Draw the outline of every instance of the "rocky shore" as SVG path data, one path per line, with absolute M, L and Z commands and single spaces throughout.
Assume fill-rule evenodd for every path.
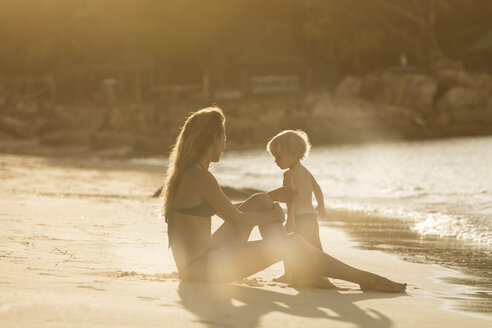
M 454 137 L 492 134 L 492 79 L 488 74 L 468 72 L 461 64 L 450 61 L 442 61 L 430 69 L 423 70 L 411 67 L 398 67 L 386 69 L 362 76 L 347 76 L 335 88 L 301 93 L 274 94 L 205 101 L 201 99 L 183 99 L 164 104 L 145 105 L 120 104 L 111 108 L 99 105 L 41 106 L 35 103 L 21 102 L 14 106 L 0 105 L 0 140 L 30 140 L 47 147 L 77 146 L 94 151 L 117 149 L 119 154 L 132 155 L 162 154 L 172 145 L 185 116 L 191 111 L 214 103 L 223 108 L 228 118 L 228 148 L 240 148 L 263 147 L 267 140 L 281 129 L 304 129 L 315 144 L 329 144 Z

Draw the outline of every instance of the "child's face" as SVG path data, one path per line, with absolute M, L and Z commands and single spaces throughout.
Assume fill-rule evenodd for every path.
M 276 153 L 275 155 L 274 153 L 275 162 L 280 169 L 284 170 L 289 168 L 294 164 L 296 160 L 292 155 L 284 153 Z

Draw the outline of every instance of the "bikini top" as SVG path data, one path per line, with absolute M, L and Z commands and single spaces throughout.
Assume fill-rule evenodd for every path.
M 175 212 L 179 212 L 184 214 L 208 218 L 212 216 L 217 213 L 216 212 L 215 210 L 206 200 L 202 200 L 204 201 L 198 205 L 192 207 L 179 209 L 174 209 Z
M 168 224 L 168 240 L 169 240 L 168 244 L 170 248 L 172 245 L 172 238 L 174 227 L 173 221 L 174 212 L 178 212 L 184 214 L 200 217 L 207 218 L 207 219 L 216 214 L 216 210 L 204 199 L 203 202 L 195 206 L 186 208 L 176 209 L 171 209 L 165 219 Z
M 171 209 L 166 217 L 166 221 L 168 225 L 168 244 L 169 248 L 171 247 L 173 242 L 174 226 L 174 213 L 177 212 L 185 214 L 204 218 L 205 219 L 210 219 L 216 212 L 214 208 L 205 200 L 200 204 L 192 207 L 179 209 Z

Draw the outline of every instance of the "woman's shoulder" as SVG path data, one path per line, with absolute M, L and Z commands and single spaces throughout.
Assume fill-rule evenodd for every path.
M 206 183 L 212 181 L 210 180 L 215 180 L 213 174 L 209 172 L 209 171 L 197 166 L 192 166 L 186 170 L 183 174 L 183 178 L 191 182 L 198 183 Z

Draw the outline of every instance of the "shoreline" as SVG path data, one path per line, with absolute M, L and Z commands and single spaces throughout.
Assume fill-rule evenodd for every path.
M 422 235 L 412 229 L 414 222 L 364 213 L 335 210 L 331 210 L 328 218 L 323 219 L 323 223 L 330 227 L 339 228 L 357 243 L 356 249 L 380 251 L 388 254 L 392 254 L 407 262 L 433 265 L 437 265 L 444 269 L 454 271 L 457 275 L 442 276 L 441 280 L 455 286 L 460 293 L 454 296 L 454 302 L 449 302 L 454 306 L 454 310 L 492 318 L 492 281 L 490 277 L 490 265 L 492 252 L 489 245 L 478 245 L 467 240 L 461 240 L 454 237 L 444 238 L 432 235 Z
M 140 326 L 155 326 L 165 322 L 169 327 L 192 326 L 209 327 L 219 325 L 281 327 L 291 324 L 312 326 L 409 327 L 420 325 L 431 327 L 453 326 L 488 327 L 491 319 L 447 309 L 442 297 L 457 296 L 459 286 L 439 281 L 435 276 L 450 275 L 452 271 L 435 265 L 406 262 L 396 255 L 373 250 L 360 249 L 361 245 L 339 227 L 329 227 L 322 220 L 321 237 L 324 248 L 330 254 L 351 265 L 380 274 L 394 280 L 409 282 L 408 294 L 362 293 L 356 285 L 336 280 L 337 286 L 348 288 L 344 291 L 305 289 L 298 290 L 270 281 L 283 270 L 279 263 L 239 283 L 226 285 L 213 285 L 179 282 L 173 273 L 176 269 L 167 245 L 166 225 L 156 217 L 160 201 L 152 196 L 160 174 L 159 170 L 127 165 L 113 161 L 108 165 L 95 165 L 84 159 L 55 160 L 33 156 L 0 155 L 2 187 L 0 191 L 0 220 L 5 229 L 1 235 L 0 268 L 0 323 L 4 326 L 112 326 L 117 325 Z M 214 218 L 215 228 L 220 220 Z
M 158 152 L 151 152 L 143 153 L 135 152 L 132 145 L 127 145 L 115 147 L 108 147 L 101 149 L 92 149 L 86 145 L 53 145 L 41 144 L 39 138 L 26 138 L 22 139 L 11 137 L 3 138 L 0 134 L 0 154 L 41 156 L 46 157 L 57 157 L 90 158 L 92 157 L 116 159 L 153 158 L 163 156 L 167 148 L 164 148 Z M 492 134 L 485 134 L 475 135 L 472 134 L 468 135 L 456 135 L 414 138 L 392 139 L 379 139 L 355 142 L 316 143 L 316 147 L 335 147 L 348 146 L 385 144 L 406 143 L 414 143 L 430 142 L 440 140 L 469 139 L 476 139 L 492 137 Z M 261 150 L 265 150 L 265 142 L 261 143 L 241 144 L 227 144 L 227 151 L 231 153 L 237 152 Z

